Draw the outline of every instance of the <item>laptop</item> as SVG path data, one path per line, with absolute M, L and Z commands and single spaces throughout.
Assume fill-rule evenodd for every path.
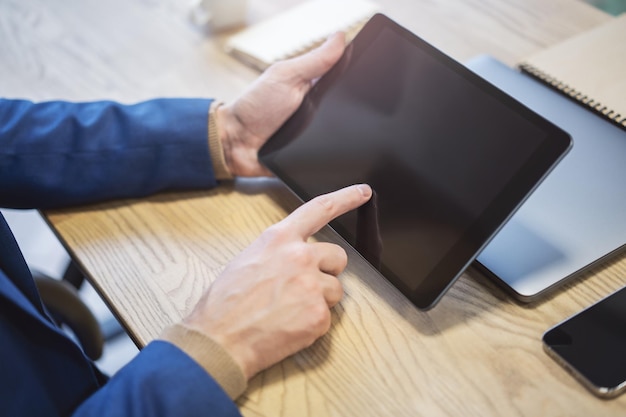
M 466 63 L 467 67 L 569 133 L 573 139 L 573 148 L 539 186 L 481 253 L 477 259 L 479 269 L 503 283 L 518 300 L 525 302 L 534 301 L 548 291 L 579 275 L 600 262 L 612 256 L 626 254 L 626 131 L 610 123 L 573 101 L 532 78 L 488 56 L 479 56 Z

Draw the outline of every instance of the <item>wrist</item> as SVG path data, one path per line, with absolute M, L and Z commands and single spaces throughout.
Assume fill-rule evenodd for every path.
M 258 371 L 256 357 L 251 346 L 252 334 L 247 340 L 243 340 L 244 338 L 240 337 L 233 331 L 234 327 L 213 326 L 210 330 L 206 327 L 205 322 L 201 324 L 195 321 L 193 315 L 186 318 L 180 325 L 199 333 L 205 335 L 216 343 L 231 357 L 241 371 L 246 381 L 252 378 Z
M 241 365 L 228 349 L 217 340 L 207 335 L 203 332 L 183 323 L 178 323 L 167 328 L 162 332 L 160 339 L 167 341 L 175 345 L 198 363 L 224 390 L 230 398 L 234 400 L 244 392 L 247 386 L 248 376 Z

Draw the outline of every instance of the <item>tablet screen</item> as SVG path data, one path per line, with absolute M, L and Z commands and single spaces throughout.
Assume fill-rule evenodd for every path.
M 346 49 L 342 58 L 311 90 L 298 110 L 265 145 L 259 153 L 260 160 L 304 200 L 356 183 L 369 183 L 375 195 L 366 205 L 333 221 L 330 225 L 366 259 L 421 309 L 432 307 L 502 225 L 570 146 L 568 135 L 383 15 L 375 15 Z

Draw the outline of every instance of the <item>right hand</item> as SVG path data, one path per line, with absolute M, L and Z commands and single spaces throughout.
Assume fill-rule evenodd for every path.
M 184 321 L 187 326 L 204 333 L 223 346 L 241 367 L 248 380 L 260 371 L 309 346 L 329 330 L 331 322 L 330 308 L 340 301 L 343 295 L 343 289 L 337 277 L 347 266 L 347 254 L 340 246 L 325 242 L 308 242 L 309 238 L 333 219 L 362 205 L 370 199 L 372 191 L 368 185 L 355 185 L 317 197 L 304 204 L 283 220 L 267 229 L 261 236 L 231 262 L 203 296 L 193 311 Z

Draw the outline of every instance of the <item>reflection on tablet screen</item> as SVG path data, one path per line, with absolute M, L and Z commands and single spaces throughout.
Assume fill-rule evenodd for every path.
M 382 15 L 376 15 L 347 48 L 342 59 L 309 93 L 300 108 L 260 151 L 260 160 L 304 200 L 355 183 L 369 183 L 376 195 L 367 205 L 334 221 L 331 226 L 366 259 L 420 308 L 430 308 L 474 258 L 490 238 L 569 147 L 569 136 Z

